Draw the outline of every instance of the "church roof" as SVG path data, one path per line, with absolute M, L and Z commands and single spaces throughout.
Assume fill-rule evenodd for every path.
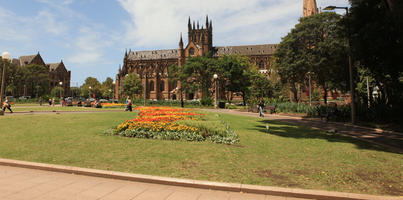
M 165 59 L 177 59 L 178 57 L 178 50 L 176 49 L 168 49 L 166 50 L 160 50 L 142 51 L 133 51 L 129 53 L 128 58 L 130 60 L 146 60 Z
M 235 46 L 227 46 L 215 47 L 214 57 L 218 57 L 224 55 L 238 54 L 247 56 L 254 55 L 258 55 L 273 54 L 277 48 L 277 44 L 265 44 L 261 45 L 255 45 Z
M 32 61 L 37 55 L 36 53 L 35 55 L 31 55 L 21 56 L 19 58 L 20 62 L 20 66 L 25 66 L 26 64 L 30 64 Z
M 57 63 L 48 63 L 46 64 L 50 67 L 49 68 L 50 71 L 55 70 L 59 67 L 60 63 L 61 62 Z

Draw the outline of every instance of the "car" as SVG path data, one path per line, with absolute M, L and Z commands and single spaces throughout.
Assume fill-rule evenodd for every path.
M 26 100 L 31 98 L 31 96 L 23 96 L 19 97 L 19 100 Z
M 107 103 L 109 101 L 105 99 L 100 99 L 99 102 L 102 103 Z

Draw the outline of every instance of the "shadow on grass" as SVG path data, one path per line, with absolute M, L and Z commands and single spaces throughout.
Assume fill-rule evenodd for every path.
M 362 149 L 381 151 L 393 153 L 401 154 L 400 150 L 396 148 L 389 148 L 379 145 L 368 142 L 363 141 L 347 136 L 340 135 L 339 132 L 326 131 L 313 129 L 310 126 L 302 124 L 295 124 L 291 122 L 286 121 L 260 120 L 258 125 L 251 129 L 259 131 L 263 133 L 275 135 L 282 137 L 294 138 L 299 139 L 323 139 L 332 142 L 350 143 L 355 144 L 357 148 Z M 267 131 L 266 125 L 269 124 L 269 131 Z M 277 126 L 271 126 L 275 124 Z

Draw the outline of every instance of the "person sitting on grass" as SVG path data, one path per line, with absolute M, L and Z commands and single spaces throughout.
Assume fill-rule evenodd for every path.
M 14 112 L 11 110 L 11 106 L 6 96 L 4 103 L 3 101 L 3 103 L 2 108 L 5 113 L 6 108 L 12 113 Z

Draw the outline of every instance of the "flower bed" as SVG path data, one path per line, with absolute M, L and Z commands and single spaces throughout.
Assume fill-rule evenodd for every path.
M 220 122 L 216 119 L 212 119 L 203 114 L 192 112 L 187 109 L 163 107 L 138 107 L 134 109 L 139 112 L 137 118 L 130 120 L 128 120 L 114 128 L 105 131 L 106 134 L 123 136 L 128 137 L 146 138 L 170 140 L 202 141 L 209 141 L 217 143 L 233 144 L 239 141 L 237 134 L 224 122 Z
M 102 107 L 105 108 L 124 108 L 126 105 L 125 104 L 113 103 L 101 103 Z

